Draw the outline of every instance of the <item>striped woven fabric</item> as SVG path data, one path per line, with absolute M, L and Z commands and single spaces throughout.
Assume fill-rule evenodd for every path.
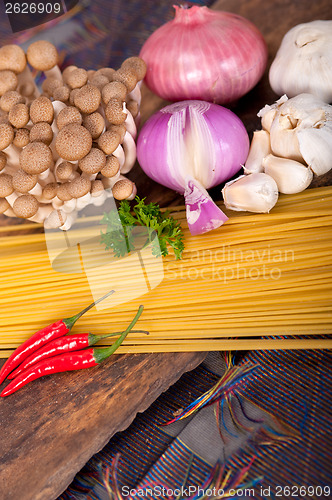
M 224 369 L 224 365 L 218 370 L 215 360 L 220 354 L 214 353 L 214 364 L 208 363 L 185 375 L 153 404 L 145 413 L 138 415 L 132 425 L 125 431 L 114 436 L 103 450 L 92 458 L 59 500 L 79 499 L 104 500 L 111 498 L 121 498 L 118 492 L 127 493 L 130 488 L 147 492 L 145 496 L 149 498 L 164 498 L 157 489 L 148 494 L 152 487 L 163 486 L 174 490 L 186 484 L 197 488 L 204 485 L 219 462 L 224 462 L 225 478 L 228 472 L 238 486 L 234 490 L 240 487 L 234 476 L 249 468 L 242 482 L 252 486 L 246 490 L 252 493 L 251 498 L 287 498 L 292 491 L 305 500 L 332 497 L 331 452 L 331 402 L 332 390 L 331 353 L 323 351 L 256 351 L 247 353 L 238 362 L 239 366 L 249 365 L 258 367 L 247 379 L 239 392 L 230 391 L 223 419 L 216 420 L 222 399 L 210 406 L 202 408 L 194 415 L 169 426 L 161 426 L 215 385 Z M 114 462 L 119 453 L 120 455 L 115 467 L 116 485 L 112 477 L 108 478 L 113 494 L 109 495 L 102 483 L 108 468 L 114 471 Z M 241 492 L 231 498 L 240 498 L 245 495 Z M 204 498 L 195 495 L 190 498 Z

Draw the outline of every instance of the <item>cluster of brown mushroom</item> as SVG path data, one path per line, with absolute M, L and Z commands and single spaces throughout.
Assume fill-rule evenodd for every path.
M 69 229 L 77 216 L 77 212 L 89 204 L 102 205 L 107 197 L 113 196 L 116 200 L 133 199 L 136 194 L 136 185 L 124 176 L 134 165 L 136 158 L 136 125 L 141 101 L 140 84 L 145 75 L 146 66 L 143 60 L 137 57 L 126 59 L 118 70 L 102 68 L 96 71 L 70 66 L 61 71 L 58 66 L 58 54 L 55 46 L 49 42 L 41 40 L 31 44 L 25 53 L 18 45 L 7 45 L 0 48 L 0 213 L 43 223 L 48 228 Z M 45 75 L 41 93 L 36 84 L 29 66 Z

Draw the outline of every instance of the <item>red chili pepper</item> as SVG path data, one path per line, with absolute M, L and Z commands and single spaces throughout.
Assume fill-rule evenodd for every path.
M 80 312 L 69 318 L 62 319 L 38 331 L 17 348 L 8 359 L 0 371 L 0 385 L 9 373 L 13 370 L 32 353 L 42 346 L 56 338 L 63 336 L 69 332 L 80 317 L 97 304 L 115 292 L 112 290 L 102 297 L 92 303 Z
M 114 353 L 121 344 L 134 325 L 138 320 L 143 310 L 143 306 L 140 306 L 133 321 L 112 346 L 107 348 L 89 348 L 74 353 L 69 352 L 56 356 L 42 360 L 24 371 L 8 384 L 6 388 L 1 392 L 0 396 L 5 397 L 15 392 L 22 387 L 32 381 L 45 375 L 67 371 L 77 370 L 92 367 L 99 364 Z
M 112 332 L 114 333 L 99 336 L 88 333 L 78 334 L 65 336 L 55 339 L 33 353 L 16 369 L 8 375 L 7 379 L 13 379 L 26 369 L 44 359 L 56 356 L 61 353 L 76 351 L 88 347 L 92 346 L 102 339 L 122 334 L 124 332 Z M 148 332 L 141 330 L 131 330 L 131 333 L 144 333 L 148 334 Z

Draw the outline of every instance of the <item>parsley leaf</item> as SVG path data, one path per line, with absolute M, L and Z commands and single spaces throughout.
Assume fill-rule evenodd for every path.
M 149 244 L 152 246 L 152 254 L 157 257 L 161 255 L 165 256 L 168 255 L 168 245 L 172 248 L 177 260 L 181 259 L 184 248 L 183 239 L 183 233 L 179 223 L 169 216 L 169 211 L 162 212 L 159 206 L 155 203 L 145 204 L 145 198 L 141 199 L 138 197 L 135 198 L 136 203 L 132 209 L 130 203 L 126 200 L 120 202 L 118 211 L 113 211 L 104 214 L 101 224 L 106 224 L 107 228 L 105 233 L 101 232 L 101 240 L 107 250 L 112 250 L 117 257 L 123 256 L 136 248 L 134 242 L 135 237 L 134 226 L 142 226 L 147 228 L 147 239 L 143 246 L 143 248 Z

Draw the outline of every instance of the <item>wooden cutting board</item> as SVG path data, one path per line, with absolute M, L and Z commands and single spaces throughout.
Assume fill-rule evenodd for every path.
M 186 371 L 193 369 L 204 359 L 205 353 L 155 354 L 114 356 L 96 369 L 61 374 L 36 381 L 11 397 L 0 400 L 0 500 L 54 500 L 67 487 L 75 475 L 93 454 L 100 450 L 115 433 L 126 428 L 134 418 L 136 413 L 145 409 Z M 269 67 L 283 36 L 289 29 L 297 24 L 317 19 L 332 19 L 332 5 L 330 0 L 276 0 L 272 2 L 260 0 L 219 0 L 213 7 L 239 14 L 254 22 L 264 35 L 269 49 Z M 267 103 L 271 104 L 277 97 L 270 88 L 267 70 L 262 80 L 252 91 L 231 108 L 243 121 L 250 135 L 261 125 L 256 113 Z M 139 195 L 164 206 L 182 204 L 184 200 L 175 193 L 158 185 L 146 177 L 137 166 L 128 176 L 137 183 Z M 143 87 L 142 123 L 155 111 L 167 104 Z M 313 182 L 315 186 L 332 184 L 332 174 L 330 173 Z M 13 220 L 0 215 L 0 225 L 12 224 Z M 220 189 L 215 189 L 215 199 L 221 199 Z

